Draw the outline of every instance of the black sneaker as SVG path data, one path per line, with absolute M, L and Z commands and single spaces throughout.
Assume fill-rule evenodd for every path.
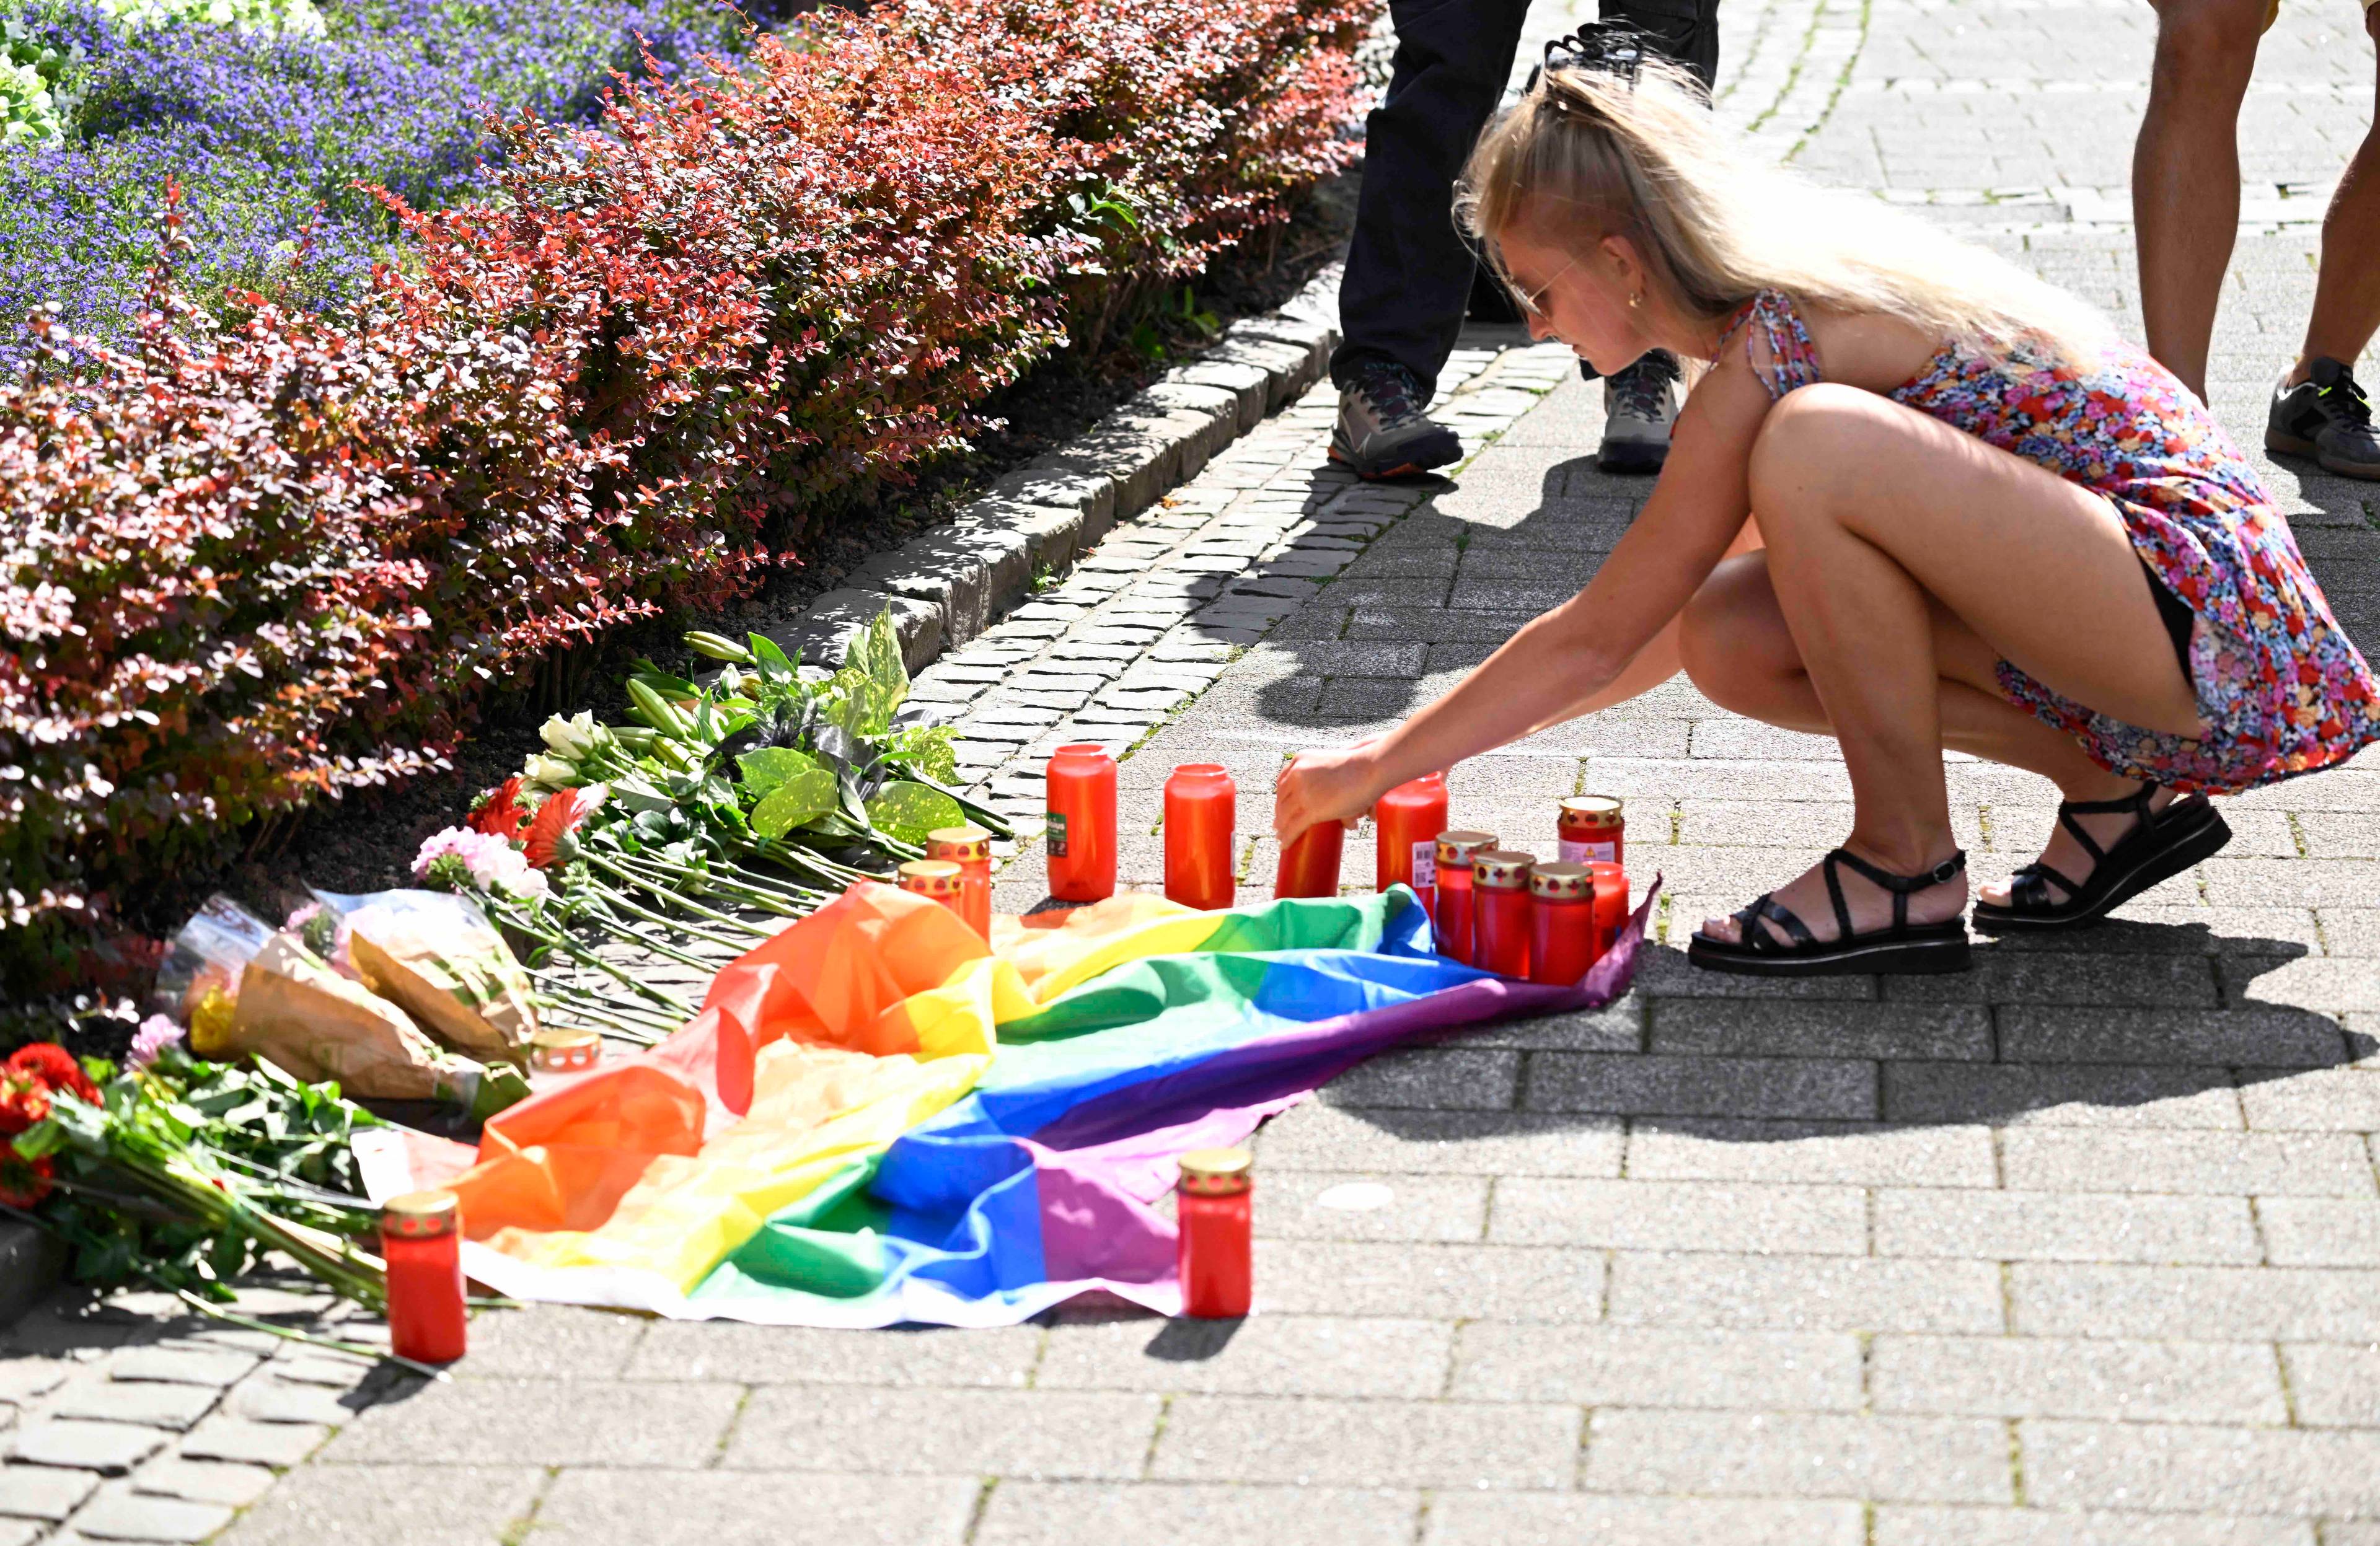
M 1376 480 L 1420 475 L 1459 460 L 1463 453 L 1455 432 L 1425 417 L 1417 380 L 1403 367 L 1388 362 L 1363 367 L 1353 383 L 1342 389 L 1340 412 L 1329 451 L 1331 459 L 1349 465 L 1362 479 Z
M 2313 457 L 2325 471 L 2349 477 L 2380 480 L 2380 430 L 2374 428 L 2371 405 L 2346 364 L 2321 356 L 2311 362 L 2308 380 L 2294 386 L 2277 386 L 2269 415 L 2265 444 L 2269 452 Z
M 1679 410 L 1676 387 L 1682 377 L 1676 359 L 1665 351 L 1654 350 L 1622 370 L 1606 379 L 1606 427 L 1597 460 L 1601 471 L 1615 474 L 1651 474 L 1659 472 L 1665 463 L 1672 428 Z

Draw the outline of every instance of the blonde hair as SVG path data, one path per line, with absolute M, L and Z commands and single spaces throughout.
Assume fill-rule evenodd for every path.
M 1458 188 L 1457 214 L 1509 284 L 1500 239 L 1520 222 L 1580 249 L 1617 234 L 1630 237 L 1675 308 L 1691 318 L 1715 321 L 1772 287 L 1805 307 L 1898 317 L 1931 336 L 2001 358 L 2021 339 L 2066 362 L 2087 360 L 2111 335 L 2106 320 L 2083 302 L 1984 249 L 1867 196 L 1823 187 L 1791 171 L 1754 162 L 1715 120 L 1693 78 L 1668 65 L 1647 60 L 1635 79 L 1584 66 L 1547 68 L 1519 104 L 1491 126 L 1471 155 Z

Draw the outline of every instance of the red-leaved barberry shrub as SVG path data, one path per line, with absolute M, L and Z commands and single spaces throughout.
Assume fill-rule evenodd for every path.
M 350 315 L 320 319 L 249 296 L 244 320 L 218 328 L 177 296 L 173 220 L 140 341 L 127 353 L 53 333 L 39 367 L 0 391 L 0 998 L 25 999 L 101 981 L 105 961 L 143 958 L 105 942 L 112 908 L 223 859 L 261 817 L 443 765 L 483 690 L 621 621 L 732 598 L 770 562 L 795 562 L 806 521 L 965 441 L 978 405 L 1051 350 L 1286 214 L 1285 197 L 1344 163 L 1362 87 L 1353 47 L 1377 0 L 942 0 L 819 14 L 709 74 L 622 87 L 597 130 L 503 122 L 497 199 L 425 213 L 385 196 L 414 244 Z

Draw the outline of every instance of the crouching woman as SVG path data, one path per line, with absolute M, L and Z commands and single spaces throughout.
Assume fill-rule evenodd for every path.
M 1681 78 L 1650 65 L 1634 76 L 1554 66 L 1481 141 L 1465 174 L 1462 212 L 1543 337 L 1558 338 L 1606 374 L 1658 347 L 1712 363 L 1684 406 L 1659 484 L 1585 591 L 1528 624 L 1453 690 L 1375 742 L 1303 755 L 1281 779 L 1275 823 L 1285 839 L 1318 821 L 1353 817 L 1395 784 L 1641 693 L 1682 670 L 1716 703 L 1767 723 L 1837 738 L 1857 801 L 1852 832 L 1808 873 L 1694 934 L 1689 956 L 1712 970 L 1773 974 L 1959 970 L 1968 964 L 1968 880 L 1949 817 L 1945 746 L 2046 776 L 2064 796 L 2046 852 L 1979 897 L 1974 923 L 1990 931 L 2080 927 L 2222 847 L 2229 832 L 2208 799 L 2333 765 L 2380 736 L 2380 685 L 2338 623 L 2259 478 L 2198 399 L 2071 297 L 1884 205 L 1820 189 L 1743 158 Z

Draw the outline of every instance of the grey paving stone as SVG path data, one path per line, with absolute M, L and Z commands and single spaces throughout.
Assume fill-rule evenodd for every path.
M 1767 1499 L 1725 1500 L 1582 1496 L 1542 1492 L 1444 1492 L 1433 1497 L 1423 1546 L 1576 1546 L 1580 1542 L 1630 1546 L 1866 1546 L 1861 1506 L 1855 1503 Z
M 2311 1426 L 2380 1429 L 2380 1346 L 2292 1342 L 2280 1350 L 2288 1370 L 2290 1395 L 2299 1422 Z
M 216 1386 L 88 1379 L 69 1383 L 53 1396 L 48 1410 L 55 1417 L 141 1425 L 179 1430 L 188 1428 L 214 1406 L 222 1393 Z
M 1761 1496 L 1850 1497 L 1877 1501 L 2009 1503 L 2014 1500 L 2007 1430 L 1998 1421 L 1955 1419 L 1650 1411 L 1604 1407 L 1593 1413 L 1584 1484 L 1596 1491 Z
M 2173 953 L 2063 953 L 2033 948 L 1994 948 L 1979 952 L 1975 971 L 1930 979 L 1900 978 L 1885 984 L 1885 996 L 1889 1000 L 2065 1005 L 2160 1006 L 2214 1009 L 2219 1000 L 2212 962 L 2206 956 Z
M 2255 1129 L 2380 1131 L 2380 1069 L 2356 1068 L 2305 1070 L 2244 1069 L 2240 1071 L 2240 1096 L 2249 1126 Z
M 1854 1003 L 1753 1002 L 1727 999 L 1657 1001 L 1650 1016 L 1650 1048 L 1655 1053 L 1814 1058 L 1989 1059 L 1993 1054 L 1990 1014 L 1973 1005 L 1925 1006 Z
M 2001 1140 L 2006 1184 L 2017 1188 L 2071 1190 L 2094 1189 L 2238 1195 L 2275 1193 L 2372 1197 L 2376 1190 L 2370 1156 L 2355 1138 L 2348 1134 L 2186 1131 L 2092 1130 L 2046 1128 L 2010 1129 Z
M 1644 1001 L 1641 995 L 1633 994 L 1598 1010 L 1585 1010 L 1506 1021 L 1483 1028 L 1467 1039 L 1468 1045 L 1484 1047 L 1506 1047 L 1528 1051 L 1640 1052 L 1644 1045 Z
M 1543 1053 L 1533 1056 L 1524 1076 L 1522 1105 L 1525 1109 L 1635 1116 L 1847 1118 L 1874 1118 L 1876 1115 L 1876 1065 L 1864 1061 L 1810 1058 L 1756 1058 Z
M 1380 1173 L 1476 1175 L 1571 1175 L 1613 1177 L 1620 1173 L 1622 1133 L 1618 1120 L 1512 1112 L 1350 1111 L 1309 1102 L 1268 1121 L 1256 1137 L 1256 1150 L 1264 1171 L 1354 1168 Z
M 529 1516 L 547 1474 L 536 1467 L 486 1466 L 314 1465 L 290 1474 L 221 1538 L 225 1546 L 319 1546 L 327 1541 L 387 1540 L 392 1521 L 403 1520 L 405 1546 L 484 1546 Z M 653 1473 L 639 1470 L 630 1475 L 640 1480 Z
M 59 1419 L 46 1419 L 27 1424 L 15 1434 L 9 1453 L 11 1458 L 33 1464 L 120 1475 L 164 1445 L 170 1435 L 160 1430 L 124 1423 Z
M 0 1518 L 0 1546 L 33 1546 L 47 1535 L 45 1528 L 29 1520 Z
M 1889 1504 L 1876 1509 L 1871 1546 L 2315 1546 L 2312 1524 L 2302 1520 L 2104 1512 L 2066 1513 L 2039 1509 L 2001 1509 Z
M 54 1521 L 66 1518 L 100 1486 L 102 1479 L 99 1472 L 26 1463 L 0 1465 L 0 1516 Z
M 1782 1251 L 1864 1255 L 1868 1248 L 1866 1195 L 1858 1188 L 1759 1184 L 1507 1178 L 1498 1183 L 1488 1238 L 1502 1243 L 1585 1245 L 1644 1250 Z
M 1256 1192 L 1255 1230 L 1258 1237 L 1302 1239 L 1477 1241 L 1487 1234 L 1488 1178 L 1482 1177 L 1416 1176 L 1351 1171 L 1272 1172 L 1269 1166 L 1267 1182 Z
M 2380 1432 L 2132 1423 L 2115 1424 L 2029 1419 L 2019 1425 L 2030 1500 L 2053 1508 L 2119 1507 L 2249 1515 L 2380 1515 Z
M 1516 1103 L 1521 1058 L 1519 1052 L 1465 1047 L 1427 1047 L 1392 1051 L 1356 1066 L 1324 1087 L 1320 1097 L 1330 1104 L 1352 1106 L 1404 1106 L 1434 1109 L 1509 1109 Z
M 1690 1331 L 1629 1326 L 1539 1327 L 1474 1322 L 1463 1325 L 1456 1340 L 1450 1395 L 1466 1399 L 1568 1402 L 1586 1406 L 1742 1408 L 1759 1410 L 1857 1410 L 1864 1401 L 1860 1342 L 1850 1335 Z
M 276 1474 L 266 1467 L 188 1460 L 163 1455 L 141 1467 L 131 1478 L 131 1485 L 138 1492 L 196 1502 L 242 1507 L 261 1497 L 273 1484 Z
M 1705 1252 L 1618 1253 L 1612 1259 L 1608 1316 L 1613 1323 L 1687 1327 L 1756 1328 L 1804 1331 L 1999 1333 L 2005 1321 L 1998 1267 L 1988 1262 L 1808 1256 L 1743 1256 Z
M 1437 1395 L 1446 1380 L 1454 1329 L 1445 1323 L 1403 1319 L 1261 1315 L 1236 1322 L 1161 1321 L 1147 1317 L 1093 1321 L 1060 1319 L 1034 1381 L 1038 1390 L 1087 1389 L 1250 1395 L 1367 1396 L 1421 1399 Z
M 1569 1486 L 1576 1467 L 1582 1419 L 1576 1407 L 1495 1403 L 1354 1401 L 1303 1397 L 1274 1400 L 1225 1395 L 1186 1395 L 1172 1401 L 1148 1471 L 1159 1480 L 1258 1481 L 1302 1485 L 1558 1488 Z
M 625 1374 L 631 1380 L 726 1380 L 756 1384 L 777 1383 L 986 1386 L 1017 1388 L 1026 1385 L 1041 1346 L 1044 1329 L 1036 1325 L 968 1329 L 933 1328 L 873 1332 L 739 1324 L 735 1322 L 651 1322 L 628 1360 Z
M 2256 1205 L 2272 1262 L 2277 1265 L 2380 1267 L 2380 1208 L 2369 1201 L 2275 1196 L 2259 1199 Z
M 898 1477 L 807 1470 L 764 1479 L 710 1471 L 629 1471 L 573 1467 L 559 1472 L 537 1507 L 535 1526 L 525 1538 L 533 1546 L 954 1546 L 963 1540 L 983 1483 L 974 1476 Z
M 161 1347 L 135 1348 L 123 1352 L 107 1361 L 108 1377 L 119 1381 L 150 1381 L 219 1387 L 227 1386 L 256 1365 L 257 1357 L 237 1351 Z
M 1627 1173 L 1633 1180 L 1694 1179 L 1836 1183 L 1855 1186 L 1990 1187 L 1998 1183 L 1991 1129 L 1981 1126 L 1947 1127 L 1872 1123 L 1705 1120 L 1647 1117 L 1632 1121 L 1627 1142 Z M 1888 1092 L 1893 1066 L 1887 1066 Z
M 508 1377 L 431 1384 L 371 1408 L 333 1438 L 322 1458 L 339 1464 L 607 1465 L 686 1467 L 710 1460 L 735 1416 L 743 1393 L 741 1386 L 719 1382 L 530 1381 Z
M 1869 1348 L 1868 1381 L 1876 1410 L 1882 1412 L 2277 1424 L 2288 1420 L 2278 1368 L 2269 1346 L 2262 1343 L 1988 1336 L 1940 1337 L 1886 1335 L 1876 1337 Z
M 2172 1337 L 2358 1341 L 2380 1338 L 2380 1276 L 2366 1272 L 2300 1268 L 2253 1268 L 2017 1263 L 2008 1269 L 2012 1329 L 2025 1335 Z
M 246 1381 L 227 1398 L 226 1408 L 237 1416 L 258 1421 L 338 1426 L 348 1421 L 371 1400 L 369 1395 L 357 1392 L 345 1392 L 315 1384 L 266 1378 Z
M 74 1516 L 73 1528 L 83 1535 L 101 1540 L 172 1542 L 195 1542 L 212 1536 L 232 1521 L 236 1510 L 222 1504 L 152 1495 L 133 1491 L 128 1483 L 116 1482 L 109 1484 Z
M 2336 1021 L 2302 1010 L 2271 1008 L 2209 1010 L 2055 1008 L 2011 1005 L 1999 1010 L 2000 1057 L 2012 1062 L 2234 1065 L 2325 1067 L 2347 1059 L 2345 1041 Z
M 1875 1193 L 1875 1249 L 1883 1256 L 1969 1257 L 1994 1260 L 2255 1263 L 2264 1254 L 2244 1197 L 2144 1196 L 2064 1190 L 1964 1190 L 1885 1189 Z
M 0 1400 L 22 1406 L 55 1389 L 69 1376 L 75 1365 L 64 1359 L 26 1355 L 14 1355 L 0 1363 Z M 139 1357 L 137 1351 L 124 1357 Z
M 1592 1322 L 1600 1316 L 1605 1274 L 1604 1254 L 1594 1250 L 1554 1248 L 1258 1240 L 1254 1250 L 1255 1303 L 1258 1312 L 1397 1316 L 1433 1320 L 1472 1319 L 1564 1323 Z
M 1072 1546 L 1087 1541 L 1131 1541 L 1136 1546 L 1208 1546 L 1211 1542 L 1262 1540 L 1345 1543 L 1355 1546 L 1405 1546 L 1412 1540 L 1421 1499 L 1411 1491 L 1185 1483 L 1128 1485 L 1002 1481 L 992 1490 L 973 1539 L 978 1546 Z
M 1157 1395 L 1095 1392 L 904 1389 L 855 1391 L 847 1388 L 771 1385 L 754 1389 L 718 1464 L 732 1470 L 783 1470 L 807 1465 L 895 1474 L 959 1474 L 1097 1479 L 1138 1476 L 1157 1424 L 1161 1403 Z
M 2035 1065 L 1942 1063 L 1888 1063 L 1883 1069 L 1883 1109 L 1888 1119 L 1912 1122 L 1988 1121 L 2002 1125 L 2239 1129 L 2242 1124 L 2240 1100 L 2227 1069 L 2079 1064 Z
M 330 1433 L 328 1429 L 312 1425 L 261 1422 L 219 1414 L 196 1427 L 180 1443 L 177 1452 L 189 1458 L 284 1467 L 295 1466 L 308 1457 Z

